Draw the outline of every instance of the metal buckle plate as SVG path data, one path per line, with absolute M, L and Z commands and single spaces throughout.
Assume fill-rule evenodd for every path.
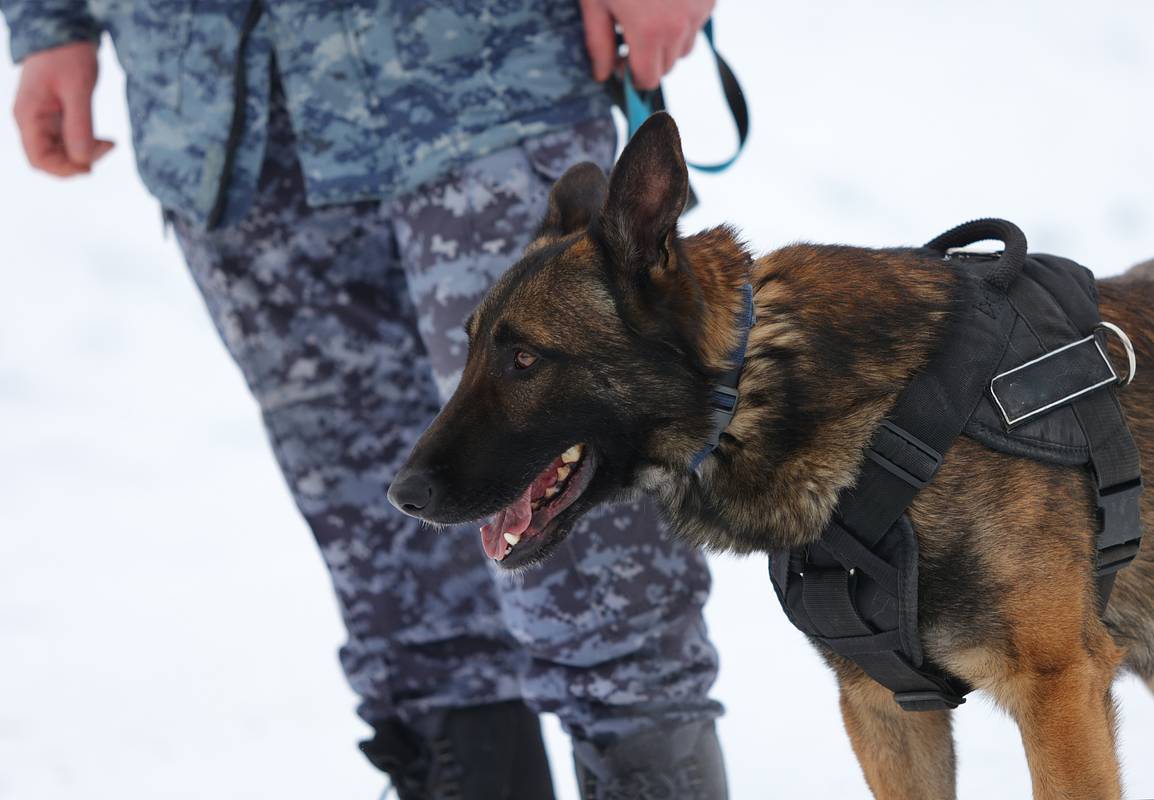
M 1094 333 L 1081 339 L 1051 351 L 994 377 L 990 384 L 990 393 L 1007 426 L 1012 427 L 1098 389 L 1121 382 L 1118 375 Z M 1065 360 L 1074 368 L 1054 370 L 1054 361 L 1057 357 Z M 1072 377 L 1082 376 L 1082 380 L 1072 381 Z

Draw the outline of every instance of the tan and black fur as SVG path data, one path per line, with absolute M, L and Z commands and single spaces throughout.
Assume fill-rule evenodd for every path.
M 468 324 L 472 348 L 459 390 L 413 451 L 409 466 L 438 475 L 446 501 L 421 516 L 444 523 L 478 519 L 508 503 L 549 460 L 572 442 L 584 442 L 596 455 L 596 473 L 583 496 L 534 549 L 509 564 L 518 567 L 547 556 L 581 514 L 596 504 L 644 491 L 656 496 L 678 534 L 707 549 L 751 553 L 798 547 L 821 535 L 841 490 L 855 482 L 869 437 L 912 375 L 930 359 L 954 310 L 957 268 L 924 249 L 873 250 L 841 246 L 793 245 L 754 260 L 732 230 L 723 227 L 683 238 L 676 230 L 688 183 L 675 125 L 659 114 L 637 132 L 608 181 L 591 165 L 576 167 L 558 181 L 539 237 L 485 299 Z M 1119 798 L 1111 683 L 1122 668 L 1154 680 L 1154 534 L 1148 534 L 1138 558 L 1120 573 L 1105 618 L 1099 616 L 1092 570 L 1096 521 L 1088 472 L 998 454 L 962 437 L 909 510 L 919 536 L 919 628 L 929 658 L 994 698 L 1019 723 L 1037 798 Z M 953 798 L 954 760 L 949 711 L 906 713 L 854 664 L 826 653 L 839 681 L 844 723 L 871 789 L 878 798 Z M 1140 370 L 1120 397 L 1145 464 L 1154 463 L 1154 277 L 1149 266 L 1099 284 L 1102 316 L 1126 329 L 1135 343 Z M 757 322 L 750 336 L 736 416 L 698 476 L 687 467 L 708 434 L 707 392 L 735 348 L 741 284 L 748 278 L 754 287 Z M 522 349 L 540 356 L 532 370 L 510 370 L 511 354 Z M 1146 492 L 1141 509 L 1146 530 L 1154 530 L 1154 492 Z

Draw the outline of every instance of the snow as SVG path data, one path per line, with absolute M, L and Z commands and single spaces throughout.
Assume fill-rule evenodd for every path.
M 342 632 L 325 571 L 267 451 L 255 408 L 208 323 L 197 296 L 131 165 L 120 70 L 106 47 L 96 115 L 99 130 L 121 143 L 92 176 L 64 183 L 33 173 L 24 165 L 10 120 L 0 123 L 0 692 L 0 798 L 375 798 L 383 783 L 353 747 L 365 734 L 335 658 Z M 738 168 L 719 177 L 693 177 L 703 204 L 685 227 L 733 221 L 759 250 L 800 239 L 873 245 L 918 243 L 967 218 L 997 214 L 1018 221 L 1036 249 L 1068 254 L 1107 276 L 1154 254 L 1154 5 L 1145 2 L 863 3 L 833 0 L 799 4 L 728 0 L 717 14 L 718 38 L 750 96 L 754 134 Z M 716 693 L 729 710 L 721 725 L 734 798 L 868 796 L 838 718 L 833 679 L 776 606 L 760 559 L 717 558 L 709 621 L 724 662 Z M 979 697 L 956 713 L 962 798 L 1026 797 L 1030 783 L 1014 724 Z M 692 159 L 721 158 L 732 143 L 707 59 L 700 51 L 666 83 Z M 1154 698 L 1136 680 L 1118 684 L 1126 796 L 1154 798 Z M 553 719 L 546 729 L 561 797 L 575 798 L 566 739 Z M 0 67 L 0 107 L 11 108 L 17 72 Z

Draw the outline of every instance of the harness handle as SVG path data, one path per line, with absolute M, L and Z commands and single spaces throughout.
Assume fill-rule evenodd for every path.
M 927 243 L 926 247 L 945 254 L 949 249 L 962 247 L 984 240 L 1002 241 L 1004 248 L 1003 254 L 996 265 L 984 279 L 991 287 L 1005 293 L 1015 281 L 1023 268 L 1027 254 L 1027 240 L 1020 228 L 1008 221 L 995 218 L 985 218 L 964 223 L 944 233 Z

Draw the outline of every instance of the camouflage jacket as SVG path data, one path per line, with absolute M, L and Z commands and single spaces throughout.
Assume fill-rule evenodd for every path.
M 10 30 L 13 57 L 17 62 L 31 52 L 110 33 L 126 76 L 137 166 L 145 184 L 163 205 L 202 225 L 236 221 L 250 203 L 262 159 L 273 56 L 285 88 L 310 205 L 388 198 L 449 171 L 455 165 L 534 135 L 606 112 L 609 100 L 592 79 L 577 0 L 264 0 L 258 5 L 251 0 L 0 0 Z

